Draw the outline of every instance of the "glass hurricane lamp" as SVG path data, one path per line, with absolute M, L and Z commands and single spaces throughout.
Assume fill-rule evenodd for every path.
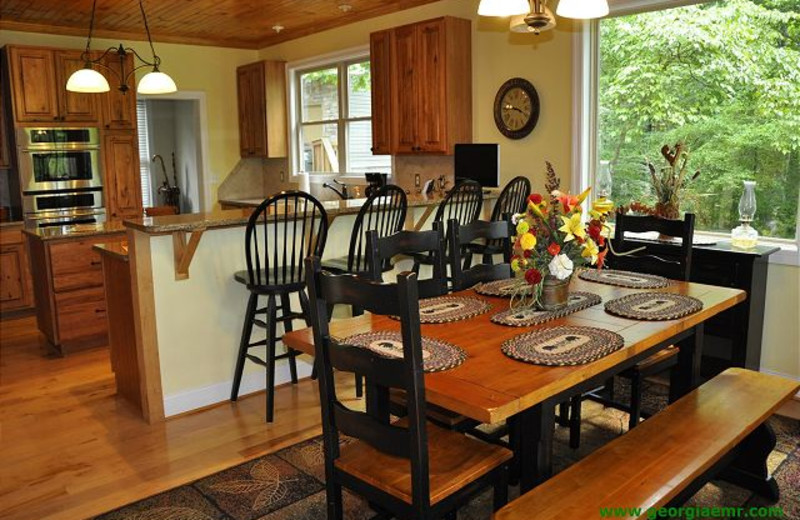
M 734 247 L 749 249 L 755 247 L 758 242 L 759 233 L 751 226 L 757 207 L 755 193 L 756 181 L 744 181 L 744 190 L 740 199 L 738 207 L 740 219 L 740 225 L 733 229 L 731 233 L 731 242 Z

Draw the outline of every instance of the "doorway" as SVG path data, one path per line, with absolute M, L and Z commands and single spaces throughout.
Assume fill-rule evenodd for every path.
M 143 203 L 144 207 L 177 206 L 179 213 L 195 213 L 205 211 L 207 200 L 205 166 L 205 109 L 203 93 L 180 92 L 173 95 L 143 96 L 137 101 L 137 113 L 139 130 L 140 169 Z

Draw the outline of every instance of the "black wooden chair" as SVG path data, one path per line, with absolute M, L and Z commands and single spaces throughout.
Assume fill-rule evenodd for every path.
M 398 256 L 406 256 L 423 255 L 429 258 L 432 269 L 432 276 L 428 279 L 417 281 L 420 298 L 429 298 L 447 294 L 445 253 L 446 247 L 444 231 L 444 226 L 442 222 L 433 222 L 432 230 L 424 231 L 400 231 L 390 236 L 380 237 L 376 231 L 367 231 L 368 264 L 370 273 L 369 277 L 374 281 L 382 281 L 386 266 L 391 264 L 392 259 Z
M 292 382 L 297 383 L 296 357 L 299 353 L 291 349 L 280 355 L 276 355 L 276 344 L 281 338 L 277 336 L 277 324 L 282 323 L 285 331 L 292 331 L 292 320 L 299 319 L 307 320 L 309 309 L 305 292 L 304 259 L 310 255 L 321 256 L 327 239 L 328 224 L 327 215 L 320 202 L 305 192 L 289 191 L 275 195 L 267 199 L 256 208 L 248 220 L 245 237 L 245 252 L 247 269 L 234 273 L 235 280 L 245 285 L 250 293 L 242 332 L 230 400 L 237 401 L 245 362 L 249 360 L 267 368 L 267 394 L 266 417 L 268 422 L 273 421 L 274 403 L 275 361 L 281 359 L 288 358 Z M 250 343 L 254 325 L 266 330 L 266 339 Z M 291 311 L 290 296 L 297 292 L 303 312 Z M 248 352 L 252 347 L 266 346 L 266 360 Z M 267 307 L 258 308 L 258 297 L 267 297 Z
M 379 189 L 368 198 L 357 214 L 351 234 L 348 256 L 323 260 L 322 265 L 324 269 L 341 274 L 346 272 L 356 274 L 369 272 L 366 237 L 368 231 L 375 230 L 378 237 L 390 236 L 402 230 L 405 221 L 407 210 L 407 198 L 405 192 L 400 187 L 393 185 L 386 185 Z
M 609 267 L 643 273 L 659 275 L 675 280 L 688 281 L 690 276 L 695 216 L 687 213 L 683 220 L 664 219 L 652 216 L 634 216 L 617 214 L 613 242 L 614 251 L 621 253 L 631 252 L 631 254 L 608 256 Z M 674 345 L 660 351 L 632 367 L 620 373 L 619 376 L 630 380 L 631 392 L 630 407 L 614 401 L 614 379 L 607 380 L 603 394 L 591 393 L 587 397 L 602 403 L 629 412 L 629 429 L 635 428 L 642 417 L 641 403 L 642 383 L 644 378 L 666 371 L 677 365 L 678 357 L 678 347 Z M 570 411 L 570 446 L 576 449 L 579 445 L 580 431 L 580 408 L 582 396 L 577 396 L 571 400 Z M 662 236 L 680 238 L 680 244 L 657 241 L 647 241 L 625 236 L 625 232 L 634 233 L 658 232 Z M 562 409 L 562 421 L 566 418 Z
M 524 212 L 527 206 L 528 198 L 531 192 L 531 184 L 529 179 L 518 175 L 504 187 L 492 211 L 490 221 L 497 221 L 507 219 L 511 215 Z M 502 241 L 489 241 L 481 244 L 470 244 L 467 248 L 464 266 L 468 268 L 471 264 L 473 255 L 483 255 L 483 264 L 491 264 L 491 256 L 504 253 Z
M 460 225 L 454 218 L 448 222 L 448 229 L 449 251 L 454 252 L 450 257 L 450 270 L 453 281 L 453 290 L 457 291 L 466 289 L 478 283 L 510 278 L 512 274 L 510 265 L 511 247 L 510 237 L 514 234 L 510 220 L 499 220 L 492 222 L 478 220 L 466 225 Z M 497 252 L 503 254 L 504 263 L 493 264 L 493 255 L 485 255 L 482 263 L 471 266 L 467 259 L 455 253 L 466 250 L 475 240 L 480 240 L 497 245 Z
M 478 219 L 483 203 L 483 197 L 482 188 L 479 183 L 471 180 L 460 180 L 439 205 L 434 215 L 433 222 L 445 223 L 452 219 L 456 219 L 460 225 L 466 225 Z M 431 265 L 432 260 L 429 255 L 419 254 L 414 256 L 414 265 L 413 270 L 418 273 L 421 265 Z M 452 253 L 448 251 L 448 255 Z
M 416 273 L 401 273 L 396 284 L 379 283 L 350 274 L 336 275 L 321 271 L 318 259 L 308 258 L 307 273 L 316 356 L 319 364 L 319 384 L 322 415 L 328 520 L 342 519 L 342 486 L 364 497 L 380 513 L 403 519 L 423 519 L 453 518 L 458 507 L 486 487 L 494 486 L 494 509 L 499 509 L 507 500 L 508 462 L 512 456 L 510 451 L 434 425 L 426 421 L 426 406 Z M 367 349 L 333 342 L 329 334 L 327 310 L 331 304 L 348 304 L 360 307 L 374 314 L 399 316 L 404 350 L 395 358 L 381 356 Z M 333 369 L 343 372 L 357 372 L 366 375 L 372 394 L 367 396 L 374 404 L 362 412 L 347 408 L 338 398 L 333 375 Z M 408 417 L 391 424 L 385 397 L 389 388 L 403 389 L 408 397 Z M 342 445 L 342 434 L 356 439 Z

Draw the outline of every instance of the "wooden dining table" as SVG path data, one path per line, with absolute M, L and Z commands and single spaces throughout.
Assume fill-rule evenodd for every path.
M 425 388 L 427 401 L 483 423 L 494 424 L 507 420 L 514 457 L 514 470 L 524 493 L 552 475 L 552 456 L 556 406 L 573 396 L 600 387 L 607 379 L 671 345 L 679 345 L 678 364 L 672 372 L 670 383 L 670 402 L 694 389 L 699 384 L 700 364 L 704 321 L 744 300 L 746 292 L 736 289 L 686 282 L 672 282 L 668 287 L 656 290 L 695 297 L 703 303 L 702 310 L 682 318 L 664 321 L 641 321 L 614 316 L 604 311 L 604 303 L 610 300 L 641 291 L 581 280 L 575 275 L 570 290 L 599 294 L 603 303 L 532 327 L 513 327 L 492 323 L 490 317 L 509 308 L 509 299 L 483 296 L 470 289 L 452 294 L 483 299 L 493 305 L 490 310 L 478 316 L 450 323 L 422 325 L 421 335 L 455 344 L 467 352 L 466 360 L 455 368 L 425 375 Z M 559 325 L 586 326 L 610 330 L 624 337 L 624 347 L 595 361 L 575 366 L 546 366 L 527 363 L 507 357 L 500 349 L 503 342 L 525 332 Z M 367 313 L 358 317 L 331 321 L 330 328 L 332 338 L 340 340 L 357 333 L 380 330 L 399 331 L 399 323 L 391 318 Z M 285 333 L 283 340 L 286 346 L 314 356 L 314 343 L 311 328 Z M 384 406 L 383 400 L 375 396 L 375 389 L 367 386 L 368 408 L 372 391 L 372 406 Z

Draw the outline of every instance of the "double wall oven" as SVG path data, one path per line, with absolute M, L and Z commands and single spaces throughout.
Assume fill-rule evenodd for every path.
M 101 167 L 99 130 L 95 128 L 19 128 L 17 132 L 18 157 L 25 219 L 41 227 L 100 222 L 106 221 L 103 194 L 103 176 Z

